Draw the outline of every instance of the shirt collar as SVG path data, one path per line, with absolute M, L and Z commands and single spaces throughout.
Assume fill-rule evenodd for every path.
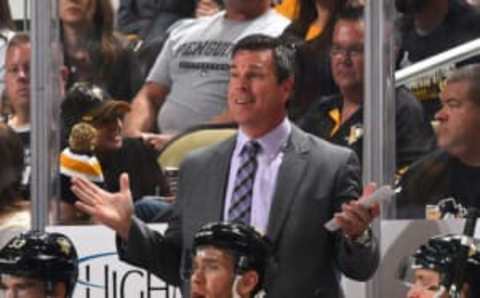
M 272 130 L 266 134 L 259 138 L 255 139 L 261 146 L 262 150 L 259 154 L 266 156 L 269 158 L 274 158 L 286 145 L 289 134 L 290 135 L 292 127 L 290 122 L 286 117 L 279 125 Z M 235 148 L 234 155 L 237 156 L 240 154 L 241 150 L 246 143 L 253 140 L 245 134 L 240 128 L 237 136 L 237 140 Z

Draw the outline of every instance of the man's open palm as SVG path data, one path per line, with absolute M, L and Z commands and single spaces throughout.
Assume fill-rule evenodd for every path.
M 128 174 L 124 173 L 119 177 L 120 191 L 116 193 L 111 193 L 102 189 L 93 183 L 83 178 L 77 177 L 72 179 L 72 190 L 79 199 L 75 204 L 77 208 L 93 217 L 95 221 L 103 224 L 113 229 L 125 240 L 128 238 L 128 233 L 131 224 L 133 211 L 133 204 L 129 184 L 129 179 Z

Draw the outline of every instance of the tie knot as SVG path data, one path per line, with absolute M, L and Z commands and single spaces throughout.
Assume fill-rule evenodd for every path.
M 256 141 L 253 140 L 248 142 L 243 146 L 242 150 L 241 155 L 256 156 L 259 152 L 261 149 L 261 145 Z

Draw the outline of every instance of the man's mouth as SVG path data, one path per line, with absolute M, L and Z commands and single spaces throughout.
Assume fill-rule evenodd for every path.
M 253 103 L 255 101 L 253 97 L 238 97 L 233 101 L 237 104 L 241 104 L 240 105 Z

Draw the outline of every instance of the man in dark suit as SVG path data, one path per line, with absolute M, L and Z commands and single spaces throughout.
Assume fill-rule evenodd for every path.
M 340 271 L 357 280 L 366 280 L 372 276 L 378 264 L 378 250 L 368 226 L 378 212 L 378 208 L 367 209 L 354 200 L 360 195 L 359 161 L 351 150 L 339 147 L 305 133 L 290 123 L 286 117 L 286 105 L 293 86 L 293 51 L 272 38 L 262 35 L 254 35 L 243 39 L 234 47 L 228 96 L 229 109 L 239 126 L 239 133 L 234 137 L 217 145 L 194 152 L 184 162 L 180 171 L 175 216 L 164 235 L 151 230 L 133 216 L 127 176 L 121 178 L 121 192 L 114 194 L 108 193 L 81 179 L 75 180 L 73 190 L 81 200 L 77 206 L 116 231 L 124 241 L 123 259 L 147 269 L 169 282 L 183 285 L 184 293 L 188 293 L 188 280 L 182 280 L 183 272 L 189 272 L 191 251 L 194 234 L 204 223 L 221 220 L 246 222 L 267 235 L 272 240 L 274 259 L 267 267 L 265 284 L 268 297 L 343 297 L 339 284 Z M 335 233 L 328 233 L 323 226 L 333 216 L 341 228 Z M 253 148 L 253 157 L 249 156 L 248 163 L 244 163 L 245 146 Z M 374 189 L 370 186 L 363 191 L 365 196 Z

